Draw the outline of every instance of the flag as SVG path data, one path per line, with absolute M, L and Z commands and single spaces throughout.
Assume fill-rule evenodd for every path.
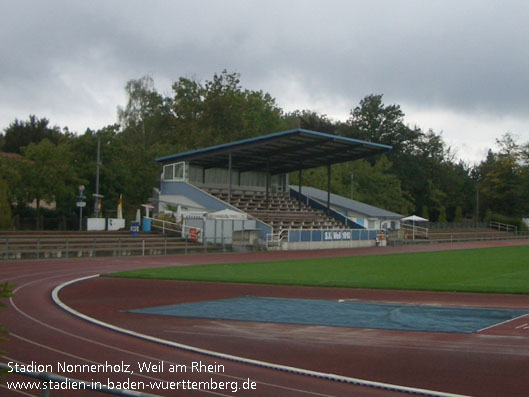
M 117 217 L 118 219 L 122 219 L 123 218 L 122 211 L 122 194 L 120 194 L 120 197 L 118 202 Z

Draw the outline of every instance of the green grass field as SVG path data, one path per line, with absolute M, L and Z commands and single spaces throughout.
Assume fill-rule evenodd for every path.
M 529 293 L 529 246 L 508 247 L 386 255 L 315 259 L 308 259 L 289 261 L 265 262 L 158 268 L 111 274 L 107 276 L 118 277 L 226 282 L 341 287 L 449 291 L 523 293 Z

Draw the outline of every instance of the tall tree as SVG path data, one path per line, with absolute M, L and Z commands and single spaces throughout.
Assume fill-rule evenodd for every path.
M 476 169 L 481 202 L 480 209 L 480 213 L 484 213 L 488 210 L 507 216 L 526 216 L 529 212 L 529 205 L 527 202 L 527 198 L 529 191 L 528 169 L 525 163 L 525 145 L 519 145 L 512 134 L 505 134 L 502 138 L 497 140 L 498 152 L 489 151 L 487 157 Z
M 38 119 L 35 115 L 30 115 L 28 121 L 21 121 L 17 119 L 4 130 L 5 133 L 3 147 L 3 151 L 11 153 L 22 153 L 22 149 L 32 143 L 37 144 L 43 140 L 46 139 L 56 144 L 61 140 L 62 136 L 60 128 L 56 126 L 51 127 L 49 124 L 49 120 L 45 118 Z
M 240 77 L 238 73 L 228 73 L 225 69 L 221 74 L 214 74 L 213 79 L 203 82 L 182 77 L 173 84 L 173 108 L 178 139 L 178 143 L 182 142 L 186 148 L 191 149 L 253 137 L 284 129 L 289 124 L 283 119 L 282 111 L 276 104 L 274 99 L 267 93 L 261 91 L 245 90 L 240 86 Z
M 121 125 L 123 133 L 135 144 L 141 145 L 145 148 L 149 148 L 153 144 L 167 139 L 167 135 L 170 134 L 172 121 L 171 106 L 171 99 L 163 97 L 156 91 L 152 77 L 148 76 L 144 76 L 138 79 L 128 81 L 125 88 L 128 97 L 127 104 L 124 108 L 118 106 L 118 119 Z
M 296 110 L 296 111 L 286 114 L 285 118 L 289 123 L 289 128 L 293 129 L 295 128 L 299 128 L 331 134 L 335 134 L 339 126 L 339 124 L 328 118 L 327 115 L 308 110 Z
M 72 155 L 66 144 L 55 145 L 45 138 L 44 140 L 37 144 L 33 143 L 27 146 L 24 150 L 25 161 L 20 161 L 21 173 L 24 177 L 22 191 L 24 192 L 26 201 L 30 202 L 35 199 L 36 205 L 37 222 L 40 216 L 40 204 L 42 199 L 48 202 L 56 201 L 58 211 L 62 211 L 66 212 L 74 205 L 77 186 L 83 181 L 78 178 L 72 165 Z
M 0 178 L 0 230 L 6 230 L 11 229 L 13 225 L 12 222 L 12 216 L 11 205 L 8 198 L 7 184 L 4 180 Z
M 402 214 L 408 214 L 413 206 L 406 194 L 402 190 L 400 182 L 396 176 L 387 171 L 393 166 L 386 156 L 380 156 L 373 166 L 367 160 L 359 160 L 352 162 L 332 165 L 331 192 L 339 195 Z M 305 171 L 302 176 L 304 185 L 312 186 L 323 190 L 327 190 L 327 171 L 326 166 Z M 292 173 L 289 179 L 293 185 L 299 184 L 298 173 Z
M 383 102 L 383 95 L 378 95 L 369 95 L 362 99 L 357 107 L 351 111 L 349 120 L 340 129 L 340 134 L 345 136 L 384 144 L 392 146 L 393 150 L 389 156 L 392 161 L 399 156 L 410 153 L 414 150 L 417 142 L 420 138 L 422 134 L 420 129 L 407 127 L 404 122 L 405 115 L 398 104 L 386 105 Z

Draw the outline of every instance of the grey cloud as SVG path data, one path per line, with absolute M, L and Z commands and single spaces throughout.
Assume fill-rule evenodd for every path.
M 525 119 L 529 102 L 529 46 L 525 43 L 529 33 L 529 3 L 522 1 L 319 1 L 96 1 L 86 2 L 56 1 L 39 2 L 18 0 L 3 2 L 0 6 L 3 22 L 0 27 L 0 87 L 3 93 L 1 101 L 32 103 L 37 107 L 43 104 L 65 109 L 72 104 L 81 107 L 93 106 L 98 98 L 87 88 L 107 90 L 111 87 L 121 90 L 127 80 L 147 73 L 163 81 L 173 81 L 181 76 L 194 75 L 205 79 L 225 68 L 240 72 L 245 86 L 268 91 L 281 102 L 285 81 L 293 80 L 305 91 L 309 103 L 326 98 L 355 106 L 365 94 L 382 93 L 392 102 L 439 108 L 472 114 L 482 112 L 513 115 Z

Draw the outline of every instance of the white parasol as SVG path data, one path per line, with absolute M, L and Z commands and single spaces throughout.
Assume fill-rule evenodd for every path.
M 413 241 L 415 238 L 415 222 L 426 222 L 429 220 L 415 215 L 410 215 L 412 216 L 405 217 L 400 220 L 403 221 L 412 221 L 413 223 Z

